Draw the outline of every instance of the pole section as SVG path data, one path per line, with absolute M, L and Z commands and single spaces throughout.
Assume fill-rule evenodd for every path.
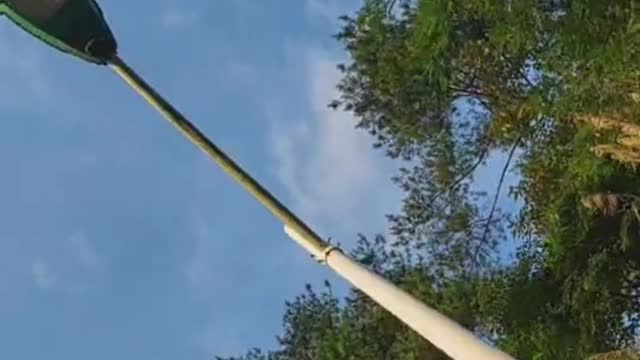
M 230 176 L 285 225 L 285 230 L 290 237 L 304 248 L 320 262 L 325 263 L 357 288 L 363 291 L 382 306 L 450 356 L 457 360 L 513 360 L 509 356 L 490 347 L 461 326 L 434 310 L 428 307 L 392 283 L 362 266 L 322 239 L 301 220 L 238 165 L 149 85 L 130 67 L 119 56 L 114 56 L 108 64 L 119 76 L 193 143 L 214 161 Z
M 304 246 L 312 255 L 317 256 L 325 250 L 327 244 L 295 215 L 264 188 L 211 141 L 195 126 L 148 84 L 130 67 L 118 56 L 114 56 L 111 60 L 109 65 L 122 79 L 160 113 L 186 137 L 214 161 L 230 176 L 283 223 L 300 233 L 304 239 Z

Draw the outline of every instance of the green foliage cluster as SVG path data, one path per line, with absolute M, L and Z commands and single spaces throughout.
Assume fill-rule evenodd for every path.
M 342 27 L 336 37 L 350 55 L 350 62 L 339 66 L 344 76 L 338 85 L 341 96 L 329 105 L 355 114 L 359 127 L 374 136 L 378 148 L 405 165 L 393 180 L 405 193 L 401 212 L 389 216 L 391 238 L 361 239 L 353 256 L 519 359 L 585 359 L 594 354 L 636 346 L 640 317 L 640 177 L 635 167 L 640 161 L 640 5 L 632 0 L 365 0 L 356 14 L 342 17 Z M 319 292 L 309 288 L 287 307 L 279 349 L 271 352 L 255 350 L 240 359 L 447 359 L 440 352 L 354 289 L 342 303 L 327 286 Z M 493 195 L 474 190 L 476 169 L 497 153 L 507 157 Z M 507 172 L 516 171 L 520 181 L 508 193 L 521 205 L 517 214 L 501 211 L 497 201 Z M 500 250 L 515 243 L 518 252 L 514 259 L 505 259 Z

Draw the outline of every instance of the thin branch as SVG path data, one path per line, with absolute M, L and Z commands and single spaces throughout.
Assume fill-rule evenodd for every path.
M 435 237 L 445 235 L 451 233 L 450 229 L 444 229 L 434 230 L 429 232 L 425 232 L 425 235 L 428 236 Z M 487 221 L 491 221 L 491 219 L 487 218 L 483 218 L 481 219 L 477 219 L 468 223 L 467 225 L 470 229 L 480 224 L 486 223 Z
M 507 160 L 503 168 L 496 190 L 488 218 L 486 223 L 484 227 L 483 234 L 472 258 L 472 264 L 476 264 L 479 253 L 484 244 L 486 243 L 490 232 L 490 229 L 495 212 L 497 208 L 497 205 L 505 179 L 516 150 L 520 144 L 523 136 L 517 138 L 510 150 Z
M 393 11 L 396 5 L 397 0 L 390 0 L 386 5 L 386 10 L 387 16 L 391 16 L 393 15 Z
M 466 87 L 462 88 L 460 87 L 450 86 L 449 89 L 454 92 L 458 95 L 472 97 L 482 97 L 489 98 L 493 97 L 491 95 L 486 93 L 479 89 L 471 87 Z
M 452 185 L 441 191 L 436 194 L 430 198 L 426 207 L 431 207 L 435 201 L 439 199 L 443 195 L 450 192 L 455 190 L 463 181 L 473 174 L 474 171 L 482 164 L 485 159 L 486 155 L 488 154 L 488 150 L 485 148 L 479 155 L 477 160 L 466 172 L 456 179 Z

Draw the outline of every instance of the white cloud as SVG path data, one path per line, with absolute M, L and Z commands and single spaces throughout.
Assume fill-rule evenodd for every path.
M 214 275 L 210 265 L 211 258 L 209 257 L 214 253 L 212 238 L 208 227 L 203 222 L 199 220 L 195 221 L 194 230 L 195 246 L 191 260 L 187 264 L 185 271 L 185 275 L 190 285 L 196 288 L 206 287 L 205 284 L 210 283 Z
M 45 70 L 45 63 L 35 46 L 43 46 L 30 36 L 23 34 L 8 21 L 3 21 L 0 25 L 0 76 L 3 80 L 3 86 L 0 90 L 0 103 L 4 106 L 12 105 L 18 102 L 24 104 L 27 97 L 31 103 L 34 99 L 44 99 L 49 97 L 52 92 L 50 82 Z
M 68 240 L 68 246 L 72 256 L 76 262 L 86 269 L 95 269 L 101 266 L 103 262 L 93 246 L 87 238 L 85 234 L 81 232 L 75 232 Z
M 339 17 L 347 13 L 352 4 L 358 4 L 354 1 L 340 0 L 306 0 L 306 8 L 309 15 L 314 18 L 319 18 L 330 23 L 336 23 Z
M 254 65 L 233 60 L 233 62 L 228 62 L 216 68 L 217 76 L 220 81 L 224 83 L 226 88 L 230 90 L 239 90 L 246 91 L 246 89 L 253 89 L 256 87 L 256 83 L 260 78 L 260 70 Z
M 31 269 L 33 279 L 37 287 L 43 290 L 48 290 L 54 287 L 57 281 L 56 276 L 50 267 L 46 262 L 42 261 L 37 261 L 32 264 Z
M 197 23 L 200 18 L 197 12 L 193 10 L 185 9 L 171 9 L 164 12 L 162 19 L 162 23 L 164 27 L 171 29 L 178 29 L 188 27 L 193 25 Z
M 53 246 L 46 249 L 48 255 L 43 258 L 38 257 L 28 265 L 29 274 L 36 287 L 44 291 L 56 289 L 68 294 L 78 294 L 87 289 L 88 279 L 83 279 L 82 274 L 87 273 L 92 280 L 96 274 L 87 272 L 87 270 L 99 270 L 104 262 L 83 233 L 79 232 L 66 239 L 66 251 L 60 252 Z M 6 263 L 4 267 L 0 266 L 4 272 L 10 271 L 15 279 L 21 276 L 17 269 L 24 268 L 25 263 L 29 264 L 28 257 L 33 255 L 20 253 L 19 249 L 11 248 L 6 250 L 10 251 L 17 260 L 10 263 Z
M 225 357 L 236 356 L 239 351 L 244 351 L 248 346 L 252 346 L 243 341 L 243 335 L 236 329 L 230 329 L 226 327 L 214 326 L 204 328 L 195 337 L 194 335 L 192 346 L 206 354 L 214 354 L 217 356 Z
M 277 121 L 273 123 L 270 140 L 276 160 L 277 175 L 293 199 L 294 207 L 313 223 L 331 230 L 333 234 L 343 230 L 347 236 L 359 231 L 363 232 L 382 231 L 386 228 L 385 214 L 395 211 L 399 200 L 398 192 L 389 179 L 394 170 L 393 165 L 372 148 L 372 139 L 368 134 L 355 128 L 356 121 L 351 114 L 330 109 L 327 104 L 339 95 L 336 85 L 341 77 L 336 68 L 338 61 L 327 52 L 319 50 L 305 50 L 303 59 L 306 69 L 307 87 L 311 116 L 307 121 Z
M 395 171 L 393 164 L 373 149 L 370 135 L 354 128 L 356 120 L 348 113 L 334 111 L 326 105 L 339 94 L 335 87 L 340 77 L 336 67 L 339 59 L 327 51 L 305 48 L 288 43 L 284 46 L 286 62 L 276 69 L 261 65 L 243 65 L 236 67 L 234 73 L 223 79 L 237 82 L 235 78 L 258 78 L 269 87 L 249 86 L 243 89 L 263 105 L 268 121 L 268 153 L 271 157 L 265 166 L 286 190 L 282 200 L 323 236 L 329 236 L 348 247 L 353 241 L 357 232 L 371 233 L 384 231 L 388 226 L 384 215 L 396 211 L 399 206 L 399 193 L 389 179 Z M 275 228 L 282 233 L 257 235 L 246 229 L 226 233 L 218 225 L 214 208 L 207 207 L 197 210 L 193 220 L 193 250 L 184 269 L 185 280 L 198 300 L 218 304 L 204 321 L 202 328 L 195 331 L 192 345 L 209 354 L 233 353 L 246 347 L 244 343 L 255 327 L 250 314 L 269 326 L 278 326 L 280 319 L 271 317 L 282 304 L 281 293 L 296 294 L 302 284 L 327 278 L 326 270 L 316 264 L 292 242 L 287 240 L 281 226 Z M 232 298 L 233 306 L 244 306 L 243 319 L 219 315 L 222 308 L 221 293 L 227 294 L 222 298 Z M 286 274 L 284 279 L 273 281 L 281 274 Z M 203 194 L 196 191 L 198 199 L 204 199 Z M 200 219 L 199 213 L 207 215 Z M 260 254 L 257 260 L 253 254 Z M 210 181 L 207 176 L 207 189 Z

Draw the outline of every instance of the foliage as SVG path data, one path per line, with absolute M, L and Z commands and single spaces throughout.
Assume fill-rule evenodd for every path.
M 376 147 L 403 164 L 394 181 L 405 193 L 400 213 L 389 215 L 391 237 L 370 243 L 363 237 L 354 256 L 421 299 L 447 313 L 478 334 L 521 359 L 584 359 L 592 354 L 628 348 L 636 342 L 640 321 L 640 180 L 636 168 L 640 161 L 640 15 L 635 0 L 526 0 L 512 1 L 458 0 L 365 0 L 355 15 L 342 17 L 343 25 L 336 37 L 352 59 L 339 67 L 344 76 L 338 85 L 341 96 L 329 105 L 355 114 L 359 127 L 375 137 Z M 279 350 L 263 353 L 257 350 L 240 359 L 446 359 L 442 354 L 354 289 L 343 302 L 327 287 L 319 293 L 310 288 L 287 306 Z M 495 154 L 508 154 L 492 198 L 476 190 L 476 170 Z M 517 169 L 519 182 L 509 193 L 521 206 L 516 214 L 505 213 L 496 205 L 508 170 Z M 501 253 L 508 241 L 516 242 L 518 254 L 508 262 Z
M 341 307 L 330 286 L 327 282 L 324 289 L 318 292 L 307 286 L 306 291 L 292 302 L 287 304 L 287 310 L 284 317 L 284 334 L 278 338 L 281 349 L 265 354 L 256 349 L 243 357 L 227 360 L 272 360 L 315 359 L 319 360 L 392 359 L 448 359 L 445 355 L 357 290 L 352 291 Z M 415 259 L 408 253 L 385 250 L 386 241 L 379 236 L 372 243 L 361 237 L 359 248 L 354 251 L 353 256 L 370 267 L 379 271 L 388 278 L 404 287 L 416 296 L 431 303 L 442 304 L 441 309 L 463 323 L 473 326 L 470 305 L 463 296 L 468 292 L 468 286 L 464 284 L 443 289 L 436 288 L 433 284 L 433 279 L 427 275 L 426 264 L 422 259 Z
M 627 350 L 617 351 L 601 354 L 589 358 L 589 360 L 636 360 L 640 359 L 640 354 L 636 350 L 630 349 L 632 350 Z

